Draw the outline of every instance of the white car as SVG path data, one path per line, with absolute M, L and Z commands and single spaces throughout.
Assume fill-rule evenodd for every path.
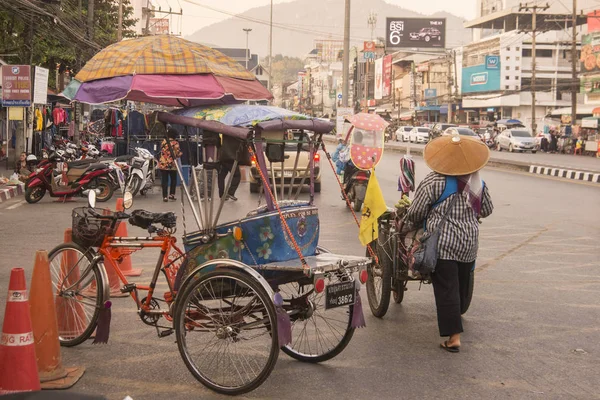
M 396 140 L 398 141 L 400 140 L 404 142 L 409 141 L 409 135 L 410 133 L 413 128 L 412 126 L 400 126 L 396 131 Z
M 426 127 L 414 127 L 410 132 L 409 137 L 409 141 L 412 143 L 426 143 L 429 141 L 430 137 L 430 129 Z
M 479 138 L 479 137 L 474 131 L 469 128 L 461 127 L 448 127 L 443 133 L 443 135 L 451 135 L 456 134 L 465 136 L 469 136 L 477 138 Z
M 519 151 L 519 152 L 530 151 L 535 154 L 537 150 L 535 143 L 535 139 L 531 136 L 531 133 L 523 128 L 516 128 L 514 129 L 505 129 L 497 138 L 497 149 L 501 152 L 504 148 L 510 152 Z

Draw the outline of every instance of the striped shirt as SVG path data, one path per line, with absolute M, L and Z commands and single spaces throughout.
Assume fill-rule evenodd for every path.
M 416 191 L 415 197 L 404 219 L 407 222 L 416 227 L 422 226 L 426 219 L 426 231 L 431 231 L 437 227 L 450 205 L 452 199 L 456 196 L 460 196 L 447 216 L 446 222 L 440 233 L 440 238 L 438 244 L 438 259 L 451 260 L 462 262 L 471 262 L 476 259 L 478 250 L 478 240 L 479 228 L 478 217 L 484 218 L 490 215 L 494 209 L 486 184 L 483 190 L 480 216 L 476 215 L 468 201 L 466 195 L 461 192 L 451 195 L 441 203 L 432 209 L 432 205 L 439 199 L 444 191 L 446 179 L 444 175 L 432 172 L 422 181 Z

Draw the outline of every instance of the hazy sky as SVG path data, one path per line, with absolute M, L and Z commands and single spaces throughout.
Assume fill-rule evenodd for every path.
M 204 7 L 192 4 L 197 3 L 234 14 L 241 13 L 249 9 L 270 4 L 270 0 L 152 0 L 153 3 L 165 9 L 171 8 L 176 12 L 182 7 L 184 18 L 174 17 L 171 24 L 173 33 L 180 29 L 184 36 L 188 35 L 205 26 L 227 19 L 229 15 L 216 11 L 209 10 Z M 475 18 L 475 0 L 460 0 L 456 1 L 442 0 L 426 0 L 422 1 L 408 0 L 385 0 L 386 2 L 425 14 L 430 14 L 440 11 L 446 11 L 467 19 Z M 287 2 L 291 0 L 274 0 L 274 4 Z M 338 0 L 342 6 L 345 0 Z M 370 0 L 351 0 L 355 2 Z

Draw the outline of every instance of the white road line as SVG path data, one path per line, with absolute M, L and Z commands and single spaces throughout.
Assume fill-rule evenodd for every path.
M 19 202 L 8 207 L 5 209 L 11 210 L 19 207 L 24 204 L 25 204 L 26 201 L 24 200 L 23 200 L 19 201 Z

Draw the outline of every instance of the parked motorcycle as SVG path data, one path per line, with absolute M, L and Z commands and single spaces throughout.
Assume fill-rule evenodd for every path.
M 360 212 L 363 204 L 370 175 L 370 171 L 361 170 L 357 168 L 349 162 L 346 167 L 344 173 L 344 182 L 345 184 L 344 189 L 350 202 L 353 203 L 353 210 L 356 212 Z
M 127 191 L 131 192 L 135 196 L 138 192 L 143 195 L 154 185 L 155 168 L 156 164 L 154 157 L 151 152 L 146 149 L 139 147 L 135 148 L 137 155 L 132 158 L 130 163 L 131 167 L 127 184 Z
M 91 162 L 87 160 L 70 162 L 66 162 L 59 154 L 55 153 L 49 156 L 47 162 L 38 164 L 38 169 L 30 175 L 26 183 L 25 196 L 26 201 L 31 204 L 36 203 L 42 199 L 47 192 L 53 197 L 63 197 L 81 195 L 87 195 L 91 189 L 97 193 L 97 200 L 101 202 L 107 201 L 113 196 L 114 188 L 108 179 L 108 175 L 110 171 L 109 167 L 104 164 Z M 59 185 L 63 174 L 67 177 L 68 181 L 66 186 Z M 58 163 L 62 163 L 63 170 L 62 174 L 56 171 Z

